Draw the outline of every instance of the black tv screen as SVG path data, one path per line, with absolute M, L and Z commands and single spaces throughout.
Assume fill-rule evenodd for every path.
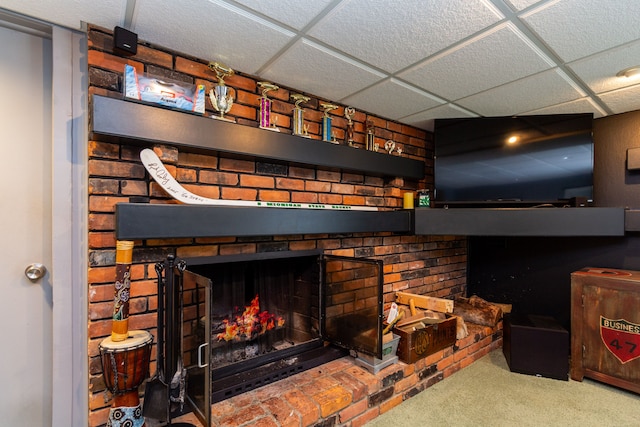
M 535 115 L 530 116 L 441 119 L 434 120 L 435 168 L 435 205 L 449 205 L 484 202 L 489 204 L 499 202 L 512 202 L 533 205 L 565 201 L 576 198 L 591 201 L 593 197 L 593 141 L 592 136 L 593 114 Z

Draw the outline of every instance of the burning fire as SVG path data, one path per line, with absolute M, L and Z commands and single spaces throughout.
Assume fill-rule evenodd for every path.
M 285 322 L 282 317 L 271 314 L 266 311 L 260 312 L 259 297 L 260 296 L 256 295 L 249 306 L 246 306 L 244 312 L 240 315 L 235 317 L 234 321 L 228 319 L 224 319 L 225 331 L 216 335 L 217 341 L 228 341 L 246 339 L 251 339 L 268 331 L 278 327 L 282 327 Z

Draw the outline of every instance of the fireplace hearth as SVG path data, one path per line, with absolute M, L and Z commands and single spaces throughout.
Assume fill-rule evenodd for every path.
M 210 415 L 210 405 L 342 357 L 353 351 L 381 357 L 382 293 L 382 261 L 377 260 L 326 255 L 319 251 L 287 251 L 186 259 L 181 261 L 183 268 L 175 270 L 179 296 L 178 332 L 181 345 L 174 360 L 181 360 L 187 370 L 186 397 L 195 412 L 207 426 Z

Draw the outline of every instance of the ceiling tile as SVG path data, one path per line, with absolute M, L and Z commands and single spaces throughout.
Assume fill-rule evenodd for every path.
M 469 41 L 420 64 L 398 76 L 422 88 L 449 100 L 459 99 L 521 78 L 551 68 L 553 64 L 548 57 L 528 41 L 515 26 L 508 24 L 492 29 Z
M 0 6 L 2 8 L 38 18 L 51 23 L 74 29 L 83 29 L 83 21 L 107 28 L 112 28 L 117 25 L 122 26 L 125 12 L 126 0 L 83 1 L 73 0 L 56 0 L 55 2 L 39 0 L 2 0 Z
M 640 85 L 634 86 L 602 94 L 598 97 L 616 114 L 640 109 Z
M 363 61 L 373 64 L 388 72 L 395 72 L 420 60 L 496 22 L 502 18 L 498 11 L 482 0 L 387 0 L 383 2 L 372 2 L 368 0 L 344 1 L 309 31 L 309 35 Z
M 584 97 L 576 100 L 558 104 L 530 111 L 522 112 L 521 115 L 546 114 L 563 114 L 586 113 L 593 113 L 595 118 L 605 116 L 606 112 L 589 97 Z
M 301 40 L 296 43 L 261 73 L 261 77 L 278 83 L 282 77 L 286 77 L 286 85 L 301 91 L 323 97 L 331 101 L 336 101 L 377 82 L 386 76 L 358 63 L 307 40 Z
M 638 84 L 638 79 L 620 78 L 615 76 L 619 71 L 632 66 L 640 66 L 640 40 L 636 42 L 603 52 L 569 64 L 568 65 L 595 93 L 600 93 L 633 85 Z
M 504 0 L 506 4 L 507 4 L 512 7 L 513 10 L 518 11 L 522 10 L 538 2 L 540 0 Z
M 446 104 L 425 111 L 402 118 L 402 122 L 426 130 L 433 131 L 434 120 L 438 118 L 452 118 L 471 117 L 475 117 L 475 115 L 452 104 Z
M 310 21 L 328 5 L 333 1 L 331 0 L 316 0 L 305 2 L 304 7 L 300 7 L 300 0 L 234 0 L 238 3 L 266 16 L 299 30 L 306 26 Z
M 462 99 L 457 103 L 483 116 L 497 116 L 518 114 L 524 111 L 574 100 L 586 96 L 576 86 L 570 83 L 567 77 L 557 69 L 547 71 Z
M 385 117 L 396 119 L 422 111 L 443 103 L 444 102 L 424 92 L 415 89 L 395 79 L 388 79 L 354 95 L 341 100 L 342 104 L 343 103 L 368 112 L 376 111 Z
M 561 0 L 545 4 L 522 16 L 523 20 L 565 61 L 572 61 L 633 40 L 640 38 L 640 26 L 638 22 L 640 14 L 640 1 L 630 0 L 607 2 L 600 0 Z
M 238 72 L 267 78 L 277 84 L 335 102 L 348 99 L 368 112 L 426 129 L 430 129 L 434 117 L 477 115 L 501 115 L 591 112 L 597 117 L 639 109 L 636 83 L 611 78 L 621 69 L 640 64 L 640 0 L 306 0 L 102 0 L 0 0 L 0 8 L 66 27 L 83 30 L 85 23 L 110 29 L 119 24 L 139 34 L 139 40 L 192 57 L 225 62 Z M 436 106 L 422 108 L 427 100 L 436 100 Z M 133 7 L 133 24 L 128 22 Z
M 251 15 L 240 9 L 216 0 L 203 1 L 199 0 L 183 0 L 179 2 L 160 2 L 152 0 L 136 0 L 136 17 L 134 21 L 134 30 L 139 33 L 139 38 L 151 41 L 155 44 L 205 59 L 222 61 L 234 69 L 250 74 L 254 73 L 293 38 L 295 34 L 277 27 L 271 23 Z M 157 23 L 177 23 L 171 27 Z

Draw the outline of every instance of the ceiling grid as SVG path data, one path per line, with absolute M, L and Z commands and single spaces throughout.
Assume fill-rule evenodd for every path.
M 430 131 L 434 118 L 526 114 L 581 113 L 590 112 L 599 117 L 640 109 L 640 80 L 615 76 L 622 69 L 640 65 L 640 1 L 624 0 L 225 0 L 184 0 L 177 2 L 154 0 L 57 0 L 54 4 L 37 0 L 1 0 L 0 8 L 82 31 L 85 22 L 111 29 L 119 25 L 136 32 L 141 40 L 205 60 L 221 61 L 238 71 L 333 102 L 347 103 L 357 109 Z

